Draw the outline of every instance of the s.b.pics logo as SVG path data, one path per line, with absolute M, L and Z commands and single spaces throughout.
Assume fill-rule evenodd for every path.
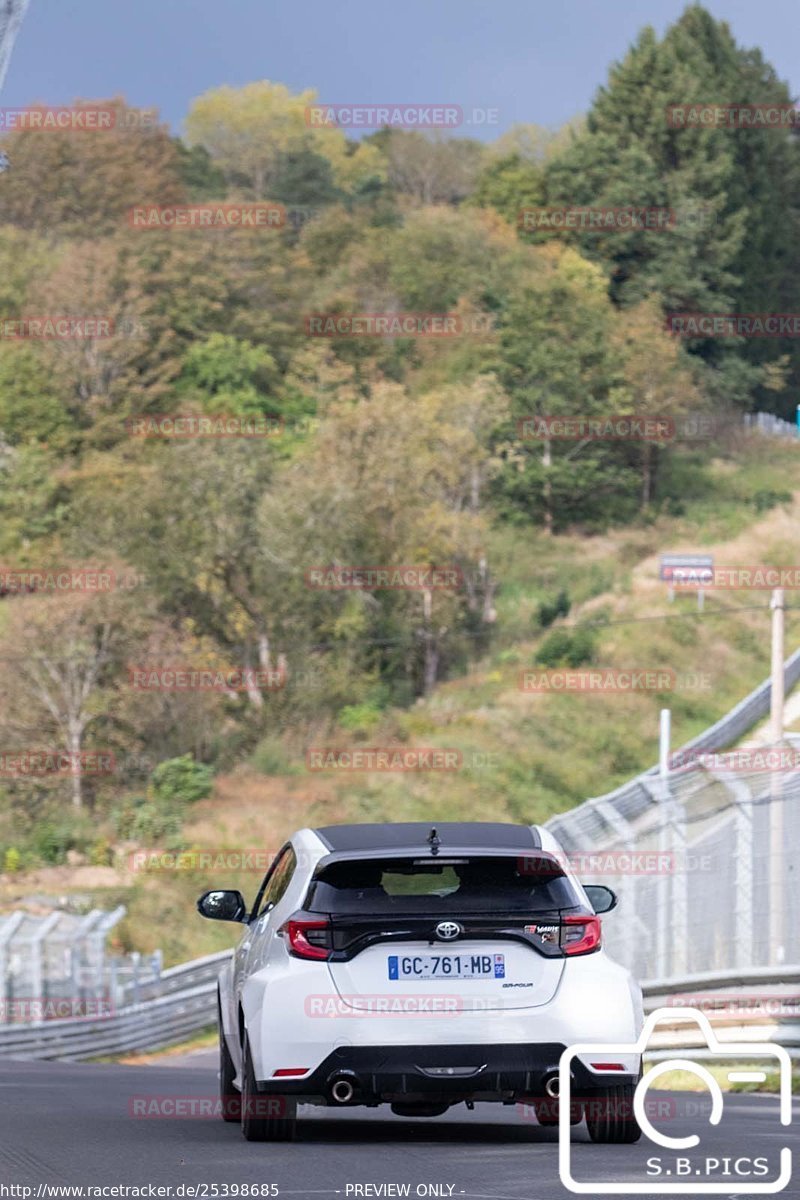
M 789 1126 L 792 1120 L 791 1059 L 786 1049 L 772 1042 L 719 1042 L 706 1016 L 697 1008 L 660 1008 L 650 1015 L 636 1043 L 587 1043 L 570 1046 L 561 1056 L 559 1067 L 559 1170 L 562 1183 L 570 1192 L 589 1195 L 612 1194 L 715 1193 L 728 1196 L 780 1192 L 791 1182 L 793 1153 L 774 1125 Z M 570 1134 L 574 1081 L 579 1079 L 592 1141 L 626 1143 L 648 1140 L 654 1145 L 647 1155 L 621 1159 L 624 1166 L 615 1180 L 576 1177 Z M 725 1099 L 717 1077 L 721 1074 L 730 1082 L 764 1082 L 768 1071 L 778 1077 L 779 1100 L 774 1123 L 747 1120 L 745 1127 L 731 1125 L 725 1137 L 725 1118 L 733 1119 L 731 1098 Z M 641 1059 L 656 1026 L 662 1023 L 670 1027 L 687 1022 L 696 1023 L 705 1043 L 702 1063 L 689 1056 L 664 1060 L 635 1083 Z M 648 1094 L 656 1080 L 672 1070 L 692 1073 L 703 1084 L 703 1105 L 684 1106 L 671 1120 L 654 1125 Z M 711 1127 L 721 1126 L 711 1143 L 703 1139 L 704 1118 Z M 581 1157 L 581 1165 L 592 1161 Z

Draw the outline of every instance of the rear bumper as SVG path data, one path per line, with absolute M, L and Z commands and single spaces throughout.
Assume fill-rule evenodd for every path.
M 258 1081 L 259 1092 L 330 1099 L 332 1086 L 337 1078 L 346 1078 L 354 1087 L 351 1104 L 367 1104 L 393 1100 L 476 1099 L 514 1099 L 544 1095 L 545 1078 L 558 1071 L 560 1057 L 566 1047 L 562 1043 L 446 1045 L 342 1046 L 331 1052 L 315 1071 L 302 1078 Z M 615 1072 L 612 1080 L 606 1072 L 601 1078 L 575 1058 L 573 1065 L 573 1084 L 583 1095 L 609 1083 L 635 1082 L 637 1075 Z
M 528 1086 L 527 1076 L 558 1067 L 560 1051 L 576 1042 L 635 1045 L 642 1023 L 641 993 L 628 973 L 600 952 L 576 959 L 564 973 L 556 996 L 547 1005 L 413 1015 L 366 1012 L 345 1005 L 332 986 L 327 962 L 274 961 L 269 968 L 254 972 L 243 985 L 240 1000 L 257 1079 L 265 1082 L 265 1091 L 281 1091 L 300 1096 L 324 1096 L 321 1086 L 336 1067 L 378 1075 L 414 1075 L 416 1064 L 435 1066 L 445 1046 L 456 1054 L 455 1064 L 486 1065 L 483 1082 L 492 1074 L 511 1075 L 511 1086 L 523 1092 Z M 320 1013 L 311 1001 L 325 995 L 333 1001 L 330 1017 L 325 1007 Z M 283 1076 L 277 1072 L 301 1068 L 308 1070 L 303 1076 Z M 232 1045 L 233 1060 L 238 1062 L 238 1047 Z

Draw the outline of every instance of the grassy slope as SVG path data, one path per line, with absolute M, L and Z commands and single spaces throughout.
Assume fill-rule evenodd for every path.
M 186 831 L 186 846 L 271 852 L 296 827 L 347 820 L 476 819 L 541 820 L 615 786 L 655 761 L 659 709 L 666 705 L 673 709 L 674 743 L 679 745 L 721 716 L 769 673 L 769 593 L 726 592 L 706 597 L 706 615 L 698 620 L 695 599 L 683 596 L 670 605 L 658 575 L 658 554 L 672 550 L 711 550 L 720 565 L 797 563 L 797 502 L 759 513 L 753 497 L 765 490 L 800 493 L 800 458 L 795 447 L 754 439 L 731 460 L 709 464 L 704 476 L 687 472 L 685 514 L 587 539 L 576 534 L 546 539 L 526 531 L 501 531 L 490 550 L 503 586 L 498 602 L 498 635 L 492 652 L 465 675 L 440 686 L 433 696 L 404 711 L 391 710 L 360 744 L 376 746 L 398 739 L 420 746 L 457 747 L 464 755 L 463 770 L 399 775 L 308 773 L 300 751 L 292 773 L 268 777 L 247 766 L 217 781 L 214 798 L 197 805 Z M 238 886 L 251 897 L 262 873 L 215 869 L 159 871 L 133 876 L 108 869 L 91 894 L 97 904 L 125 903 L 130 911 L 119 931 L 120 947 L 148 950 L 161 946 L 168 964 L 232 944 L 237 930 L 193 917 L 193 899 L 206 885 Z M 598 633 L 596 663 L 621 668 L 671 667 L 680 675 L 707 674 L 709 688 L 626 695 L 529 695 L 518 687 L 521 669 L 534 665 L 542 635 L 535 618 L 539 602 L 566 586 L 574 604 L 565 624 L 611 619 Z M 5 909 L 31 888 L 32 881 L 12 877 L 0 881 L 0 903 Z M 313 744 L 357 745 L 354 735 L 331 730 Z M 797 613 L 787 613 L 787 652 L 798 645 Z M 59 895 L 72 890 L 67 868 L 55 868 Z M 36 879 L 36 890 L 51 890 L 45 870 Z

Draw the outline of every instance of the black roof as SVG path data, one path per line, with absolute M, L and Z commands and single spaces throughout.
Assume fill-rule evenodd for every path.
M 541 840 L 537 830 L 529 826 L 498 822 L 404 822 L 400 823 L 368 823 L 346 824 L 318 827 L 314 831 L 332 852 L 407 851 L 417 853 L 429 850 L 431 830 L 435 828 L 439 841 L 439 851 L 442 855 L 467 850 L 483 850 L 528 851 L 541 848 Z

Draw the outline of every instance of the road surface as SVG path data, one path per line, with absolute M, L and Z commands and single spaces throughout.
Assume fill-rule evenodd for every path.
M 483 1104 L 470 1114 L 462 1105 L 440 1118 L 411 1120 L 393 1117 L 387 1108 L 346 1112 L 304 1108 L 295 1144 L 246 1144 L 237 1126 L 214 1118 L 132 1117 L 135 1097 L 213 1099 L 216 1092 L 216 1055 L 204 1052 L 154 1065 L 130 1066 L 0 1061 L 0 1185 L 32 1185 L 40 1200 L 63 1195 L 58 1185 L 171 1185 L 173 1198 L 191 1194 L 178 1185 L 204 1185 L 207 1198 L 242 1195 L 235 1185 L 264 1185 L 256 1195 L 267 1195 L 273 1183 L 281 1196 L 304 1197 L 430 1196 L 500 1200 L 560 1200 L 571 1195 L 559 1181 L 557 1130 L 539 1127 L 533 1118 L 517 1108 Z M 715 1128 L 681 1113 L 674 1116 L 669 1132 L 673 1137 L 702 1132 L 704 1153 L 720 1158 L 760 1153 L 793 1144 L 799 1152 L 797 1101 L 793 1127 L 780 1127 L 775 1097 L 727 1095 L 723 1122 Z M 644 1140 L 634 1146 L 594 1146 L 582 1125 L 572 1133 L 576 1177 L 605 1183 L 646 1179 L 645 1160 L 658 1151 L 667 1163 L 676 1156 Z M 797 1172 L 782 1196 L 800 1197 Z M 26 1195 L 0 1186 L 0 1197 Z

